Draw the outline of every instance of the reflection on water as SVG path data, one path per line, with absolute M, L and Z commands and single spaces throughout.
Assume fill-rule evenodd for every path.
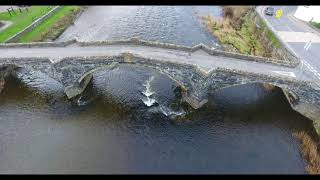
M 312 124 L 291 109 L 280 90 L 268 90 L 261 85 L 257 84 L 235 87 L 211 93 L 208 105 L 183 118 L 176 119 L 168 116 L 162 112 L 163 107 L 170 108 L 170 104 L 175 98 L 174 90 L 177 86 L 172 80 L 152 70 L 141 67 L 126 65 L 122 65 L 112 70 L 96 72 L 91 86 L 82 97 L 81 101 L 87 104 L 80 106 L 69 102 L 59 93 L 55 94 L 56 101 L 50 102 L 45 94 L 52 94 L 52 88 L 45 88 L 51 81 L 47 79 L 41 83 L 11 81 L 6 86 L 0 97 L 0 173 L 7 173 L 256 173 L 304 173 L 304 163 L 300 155 L 296 140 L 291 135 L 292 129 L 301 128 L 310 128 Z M 143 92 L 153 97 L 159 104 L 148 108 L 141 99 L 145 96 Z M 149 82 L 151 94 L 146 92 L 146 82 Z M 38 89 L 44 89 L 42 94 L 36 93 Z

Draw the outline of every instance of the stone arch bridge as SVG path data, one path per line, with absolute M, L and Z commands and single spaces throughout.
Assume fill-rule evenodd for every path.
M 30 69 L 44 73 L 61 83 L 68 98 L 72 98 L 81 94 L 93 77 L 93 72 L 102 68 L 110 69 L 115 67 L 120 64 L 133 64 L 143 66 L 154 69 L 167 76 L 179 84 L 182 90 L 182 94 L 183 100 L 190 104 L 195 109 L 199 108 L 207 102 L 208 92 L 242 84 L 259 83 L 267 83 L 281 88 L 293 109 L 312 120 L 318 129 L 320 122 L 320 89 L 312 83 L 312 79 L 300 72 L 298 60 L 290 57 L 281 61 L 274 59 L 243 55 L 213 49 L 201 44 L 193 47 L 180 46 L 176 45 L 131 39 L 127 40 L 95 42 L 79 42 L 75 41 L 20 44 L 0 44 L 0 75 L 2 84 L 6 75 L 14 74 L 15 69 L 21 67 Z

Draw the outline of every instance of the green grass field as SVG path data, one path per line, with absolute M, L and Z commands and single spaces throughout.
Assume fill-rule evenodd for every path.
M 12 16 L 10 16 L 8 12 L 4 12 L 0 13 L 0 20 L 11 21 L 12 25 L 0 32 L 0 42 L 3 42 L 25 28 L 37 19 L 45 14 L 50 11 L 53 7 L 54 6 L 33 6 L 29 8 L 29 12 L 26 12 L 24 9 L 22 13 L 19 12 L 19 10 L 15 10 L 17 14 L 12 14 Z
M 79 6 L 64 6 L 59 10 L 52 16 L 42 23 L 36 28 L 32 31 L 26 34 L 21 37 L 19 42 L 32 42 L 41 41 L 54 40 L 72 23 L 74 19 L 78 12 L 79 12 L 80 8 Z

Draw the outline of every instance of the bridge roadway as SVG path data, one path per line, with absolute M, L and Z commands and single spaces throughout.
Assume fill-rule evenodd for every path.
M 212 70 L 218 68 L 234 69 L 254 73 L 258 73 L 278 77 L 293 78 L 297 80 L 307 81 L 311 81 L 311 79 L 301 71 L 298 67 L 294 68 L 282 66 L 276 64 L 256 62 L 247 60 L 230 57 L 210 55 L 201 49 L 194 52 L 190 52 L 180 49 L 174 49 L 141 45 L 126 45 L 122 44 L 100 45 L 79 45 L 77 42 L 63 47 L 0 47 L 0 58 L 38 57 L 48 57 L 52 63 L 56 63 L 65 57 L 90 56 L 112 56 L 119 55 L 122 53 L 129 52 L 144 57 L 154 58 L 161 61 L 166 61 L 191 64 L 196 65 L 202 70 L 208 73 Z

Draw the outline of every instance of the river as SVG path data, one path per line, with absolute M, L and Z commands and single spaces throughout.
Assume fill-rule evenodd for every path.
M 103 70 L 95 72 L 92 83 L 83 96 L 71 102 L 67 100 L 61 84 L 42 74 L 21 68 L 17 73 L 19 78 L 9 80 L 0 96 L 0 173 L 284 173 L 305 173 L 305 163 L 300 153 L 297 141 L 292 135 L 294 129 L 312 129 L 312 122 L 292 110 L 280 89 L 270 89 L 260 84 L 252 84 L 229 88 L 215 92 L 211 92 L 208 104 L 198 110 L 190 111 L 179 106 L 170 106 L 177 98 L 175 91 L 177 84 L 167 77 L 154 70 L 132 65 L 121 65 L 117 68 L 107 71 Z M 217 47 L 216 40 L 201 25 L 199 15 L 210 13 L 217 16 L 222 12 L 218 7 L 179 7 L 169 6 L 155 7 L 151 6 L 135 7 L 100 7 L 91 7 L 60 37 L 59 41 L 76 38 L 84 41 L 128 38 L 137 36 L 144 39 L 187 45 L 202 43 Z

